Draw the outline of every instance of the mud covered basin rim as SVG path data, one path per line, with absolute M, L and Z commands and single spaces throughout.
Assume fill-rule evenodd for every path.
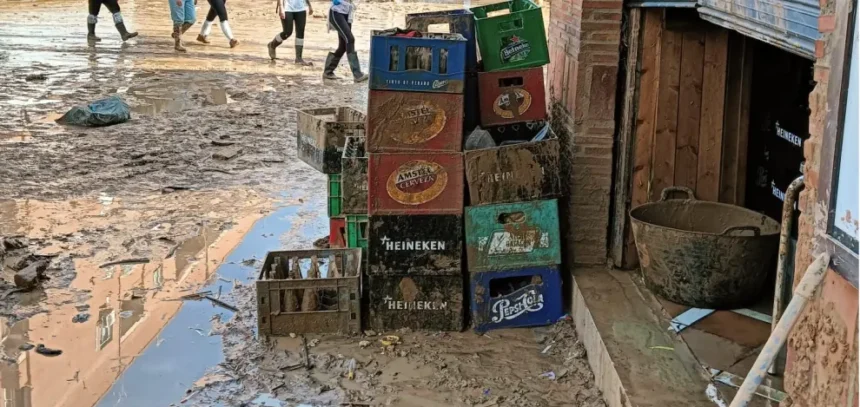
M 692 199 L 673 199 L 673 200 L 650 202 L 640 205 L 630 210 L 628 213 L 633 222 L 638 222 L 651 227 L 691 234 L 706 236 L 721 237 L 735 239 L 750 239 L 767 238 L 780 235 L 780 223 L 766 215 L 754 211 L 750 209 L 725 203 Z M 763 218 L 765 224 L 772 222 L 774 232 L 766 233 L 763 227 L 760 235 L 724 235 L 720 233 L 683 229 L 663 225 L 644 220 L 637 216 L 637 212 L 641 212 L 647 209 L 662 205 L 675 205 L 681 203 L 688 205 L 702 205 L 715 206 L 729 210 L 745 212 L 751 215 Z

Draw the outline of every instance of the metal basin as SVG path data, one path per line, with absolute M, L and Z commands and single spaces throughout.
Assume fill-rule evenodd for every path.
M 778 247 L 780 226 L 778 222 L 757 212 L 729 204 L 696 200 L 688 188 L 672 187 L 664 190 L 660 201 L 639 206 L 630 211 L 633 233 L 646 286 L 655 293 L 671 301 L 698 308 L 725 309 L 740 308 L 756 301 L 768 274 L 773 269 Z M 667 199 L 670 192 L 682 192 L 688 195 L 686 199 Z

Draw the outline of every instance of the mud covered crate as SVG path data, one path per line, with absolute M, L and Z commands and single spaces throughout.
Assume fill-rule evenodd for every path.
M 300 159 L 319 171 L 328 174 L 341 173 L 341 159 L 344 143 L 347 136 L 364 136 L 365 126 L 365 115 L 357 110 L 347 107 L 307 109 L 297 111 L 297 154 Z
M 484 70 L 488 72 L 535 67 L 546 65 L 549 61 L 549 55 L 547 46 L 546 33 L 540 6 L 528 0 L 514 0 L 480 7 L 471 8 L 476 20 L 476 35 Z M 505 11 L 506 14 L 497 15 L 496 13 Z
M 507 270 L 535 266 L 550 266 L 560 264 L 560 240 L 557 201 L 553 200 L 474 206 L 466 208 L 465 219 L 466 245 L 468 268 L 471 273 Z
M 368 188 L 367 177 L 367 170 L 368 160 L 365 148 L 365 137 L 348 137 L 345 144 L 342 160 L 341 185 L 342 189 L 342 203 L 343 213 L 348 215 L 353 214 L 367 214 L 367 192 Z
M 469 10 L 461 9 L 408 14 L 405 19 L 406 25 L 406 29 L 416 30 L 422 32 L 431 32 L 454 33 L 462 35 L 466 41 L 466 72 L 477 72 L 477 47 L 475 38 L 474 21 L 474 14 Z M 437 31 L 438 26 L 445 27 Z
M 318 250 L 273 251 L 268 253 L 256 282 L 257 317 L 259 334 L 265 336 L 284 336 L 293 333 L 356 333 L 361 331 L 361 249 L 329 249 Z
M 414 153 L 370 154 L 369 169 L 369 199 L 368 206 L 370 215 L 436 214 L 463 214 L 464 184 L 463 155 L 459 153 L 424 152 Z
M 402 215 L 400 216 L 371 216 L 369 224 L 370 243 L 368 249 L 368 274 L 435 275 L 462 275 L 463 228 L 461 215 Z
M 492 126 L 539 120 L 545 120 L 547 116 L 544 81 L 543 67 L 536 68 L 497 72 L 478 72 L 478 85 L 480 96 L 480 118 L 482 126 Z
M 490 132 L 496 143 L 503 146 L 465 152 L 465 169 L 470 201 L 474 205 L 528 201 L 560 197 L 561 192 L 560 167 L 560 150 L 559 141 L 546 122 L 529 122 L 491 128 Z M 516 140 L 516 144 L 506 144 L 511 140 Z
M 366 260 L 366 256 L 368 244 L 368 215 L 345 215 L 346 231 L 346 245 L 350 248 L 358 248 L 362 249 L 363 256 Z
M 563 314 L 562 291 L 562 283 L 558 269 L 554 267 L 535 267 L 499 272 L 472 274 L 470 284 L 472 322 L 475 330 L 479 332 L 495 329 L 548 325 L 557 321 Z
M 422 92 L 463 93 L 466 73 L 466 39 L 460 34 L 424 33 L 412 30 L 408 32 L 412 37 L 401 36 L 406 32 L 396 29 L 371 31 L 370 88 L 377 90 L 415 91 Z
M 342 218 L 329 218 L 330 227 L 329 242 L 329 247 L 334 248 L 346 248 L 346 219 Z
M 368 98 L 367 151 L 371 153 L 388 152 L 423 151 L 429 150 L 457 152 L 462 151 L 464 100 L 464 95 L 458 94 L 390 91 L 370 90 Z
M 342 195 L 341 174 L 327 174 L 327 213 L 330 218 L 342 216 Z
M 462 276 L 420 276 L 374 275 L 368 277 L 370 298 L 369 303 L 369 327 L 378 331 L 394 330 L 404 328 L 431 331 L 462 331 L 464 323 L 464 285 Z

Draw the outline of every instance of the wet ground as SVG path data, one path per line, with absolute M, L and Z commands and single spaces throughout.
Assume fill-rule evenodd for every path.
M 0 281 L 1 384 L 6 404 L 18 407 L 66 406 L 271 405 L 361 403 L 399 405 L 567 405 L 602 406 L 570 326 L 545 331 L 521 330 L 483 336 L 473 334 L 401 333 L 403 344 L 396 354 L 380 355 L 378 347 L 358 348 L 361 339 L 376 343 L 375 338 L 321 337 L 313 352 L 314 371 L 271 372 L 297 355 L 297 344 L 287 339 L 268 346 L 256 340 L 252 282 L 266 251 L 278 248 L 307 248 L 327 230 L 324 176 L 297 160 L 295 153 L 295 109 L 345 105 L 365 111 L 366 87 L 343 80 L 323 83 L 319 76 L 324 55 L 337 43 L 321 18 L 309 19 L 304 56 L 316 66 L 300 68 L 292 64 L 292 39 L 279 49 L 283 59 L 270 62 L 264 45 L 280 30 L 271 2 L 230 1 L 230 22 L 241 46 L 230 50 L 216 25 L 208 46 L 193 41 L 200 24 L 186 34 L 187 55 L 177 55 L 172 48 L 168 8 L 163 0 L 120 1 L 124 19 L 141 36 L 122 44 L 105 9 L 96 32 L 104 40 L 93 48 L 86 43 L 86 7 L 84 1 L 10 1 L 0 3 L 0 192 L 0 237 L 21 239 L 27 255 L 48 259 L 47 278 L 35 291 L 19 292 L 7 267 Z M 52 122 L 70 108 L 113 94 L 121 95 L 133 108 L 132 121 L 102 129 L 63 127 Z M 365 3 L 359 9 L 355 30 L 363 66 L 367 64 L 369 29 L 402 25 L 404 13 L 451 8 L 439 3 Z M 207 300 L 189 301 L 182 298 L 202 290 L 240 309 L 236 314 Z M 355 381 L 342 378 L 344 360 L 357 359 Z M 42 344 L 63 353 L 44 356 L 27 346 Z M 148 264 L 103 265 L 127 259 L 146 260 Z M 539 375 L 552 369 L 557 375 L 555 382 Z M 313 3 L 320 15 L 326 3 Z M 554 339 L 559 345 L 540 353 Z

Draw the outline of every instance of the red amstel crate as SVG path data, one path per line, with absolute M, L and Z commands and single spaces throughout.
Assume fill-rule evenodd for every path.
M 463 128 L 464 94 L 458 94 L 369 90 L 366 148 L 369 153 L 389 152 L 424 151 L 429 150 L 458 152 L 462 150 Z
M 463 214 L 464 177 L 463 155 L 459 153 L 429 152 L 403 153 L 370 154 L 368 173 L 369 191 L 368 207 L 370 215 L 437 214 Z
M 493 72 L 479 72 L 478 77 L 478 83 L 480 98 L 480 114 L 482 126 L 488 126 L 501 125 L 529 121 L 543 120 L 547 117 L 543 70 L 543 66 L 522 70 Z

